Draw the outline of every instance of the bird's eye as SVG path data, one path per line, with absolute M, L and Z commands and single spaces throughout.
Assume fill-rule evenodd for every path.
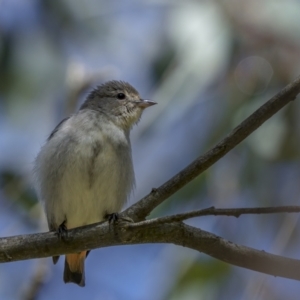
M 118 93 L 117 96 L 118 99 L 121 100 L 125 99 L 126 97 L 124 93 Z

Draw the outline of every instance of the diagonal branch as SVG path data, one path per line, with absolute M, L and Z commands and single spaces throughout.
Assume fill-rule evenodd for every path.
M 198 158 L 188 166 L 170 179 L 158 188 L 153 190 L 145 197 L 124 211 L 124 214 L 136 221 L 141 221 L 156 207 L 169 197 L 195 178 L 207 169 L 226 154 L 247 137 L 272 116 L 291 101 L 295 99 L 296 95 L 300 92 L 300 76 L 297 79 L 288 85 L 259 108 L 239 125 L 213 148 Z

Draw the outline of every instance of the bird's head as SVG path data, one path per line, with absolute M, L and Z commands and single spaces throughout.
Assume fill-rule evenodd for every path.
M 90 93 L 86 100 L 83 104 L 80 109 L 89 109 L 98 111 L 108 116 L 117 125 L 123 128 L 131 128 L 134 124 L 138 122 L 144 109 L 157 103 L 149 100 L 142 99 L 139 94 L 137 90 L 129 84 L 125 82 L 121 81 L 109 81 L 99 86 Z

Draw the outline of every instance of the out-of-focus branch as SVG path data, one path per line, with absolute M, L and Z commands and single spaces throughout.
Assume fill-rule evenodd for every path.
M 34 300 L 38 299 L 38 298 L 40 291 L 45 284 L 48 273 L 49 263 L 46 259 L 41 259 L 43 260 L 39 260 L 34 270 L 33 275 L 29 284 L 25 288 L 21 290 L 22 292 L 22 297 L 19 299 L 26 300 Z
M 211 166 L 236 146 L 253 132 L 267 120 L 291 101 L 295 99 L 300 90 L 300 76 L 297 79 L 288 85 L 259 108 L 239 125 L 214 147 L 203 155 L 199 157 L 188 166 L 166 182 L 158 188 L 154 189 L 145 197 L 127 209 L 124 213 L 136 221 L 143 220 L 151 211 L 165 200 L 203 172 Z

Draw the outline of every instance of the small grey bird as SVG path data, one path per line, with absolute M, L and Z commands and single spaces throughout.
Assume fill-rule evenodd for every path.
M 44 207 L 48 223 L 49 230 L 55 230 L 60 234 L 65 230 L 102 221 L 109 215 L 120 211 L 127 199 L 134 185 L 135 181 L 131 153 L 131 147 L 129 135 L 133 125 L 138 122 L 144 109 L 157 103 L 152 101 L 142 99 L 136 89 L 126 82 L 120 81 L 110 81 L 92 90 L 78 112 L 60 122 L 52 132 L 36 158 L 34 172 L 38 196 Z M 84 251 L 79 253 L 67 254 L 65 258 L 64 283 L 73 282 L 81 286 L 85 286 L 84 262 L 89 251 Z M 54 263 L 58 262 L 59 255 L 53 258 Z

